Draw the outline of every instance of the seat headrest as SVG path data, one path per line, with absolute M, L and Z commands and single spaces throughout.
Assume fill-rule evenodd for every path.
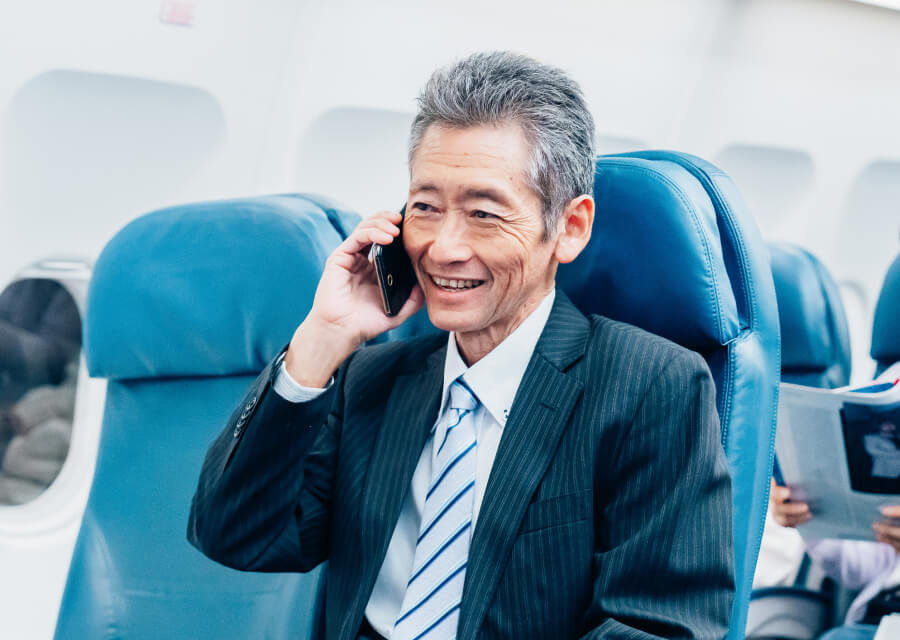
M 237 375 L 257 373 L 291 336 L 310 309 L 321 270 L 329 254 L 359 218 L 318 197 L 281 195 L 177 206 L 146 214 L 127 225 L 107 244 L 96 263 L 88 291 L 84 341 L 90 375 L 118 379 L 134 378 Z
M 789 382 L 831 388 L 849 384 L 851 361 L 849 334 L 846 317 L 837 286 L 822 262 L 805 250 L 794 245 L 771 243 L 769 247 L 780 321 L 782 341 L 782 380 Z
M 898 255 L 888 270 L 875 308 L 871 346 L 871 357 L 877 361 L 877 373 L 881 373 L 885 369 L 894 363 L 900 361 L 900 255 Z
M 574 263 L 560 266 L 557 282 L 584 314 L 596 313 L 634 324 L 701 353 L 710 353 L 736 337 L 741 329 L 737 305 L 724 262 L 714 206 L 701 184 L 685 169 L 674 162 L 622 156 L 597 158 L 594 193 L 596 209 L 591 241 Z

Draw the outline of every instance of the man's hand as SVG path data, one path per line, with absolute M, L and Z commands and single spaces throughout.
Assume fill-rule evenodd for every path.
M 885 506 L 879 509 L 887 521 L 880 521 L 873 523 L 872 527 L 877 541 L 885 543 L 893 547 L 896 552 L 900 553 L 900 519 L 900 506 Z
M 409 299 L 395 317 L 385 315 L 381 295 L 374 268 L 367 258 L 368 251 L 373 243 L 388 244 L 399 235 L 398 225 L 402 218 L 399 212 L 381 212 L 362 221 L 350 235 L 328 258 L 317 288 L 311 311 L 295 332 L 285 358 L 285 365 L 290 375 L 303 386 L 320 388 L 325 386 L 333 373 L 359 344 L 400 325 L 424 305 L 424 296 L 418 284 L 414 286 Z
M 772 480 L 770 495 L 770 499 L 772 503 L 772 514 L 774 519 L 779 525 L 787 527 L 795 527 L 809 521 L 812 517 L 808 504 L 804 502 L 796 501 L 791 501 L 791 492 L 789 488 L 784 486 L 779 486 Z

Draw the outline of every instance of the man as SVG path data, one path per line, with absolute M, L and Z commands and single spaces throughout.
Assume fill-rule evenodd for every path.
M 733 598 L 731 497 L 709 372 L 700 356 L 631 326 L 581 314 L 553 284 L 558 263 L 572 262 L 589 241 L 593 219 L 593 123 L 578 86 L 561 72 L 516 54 L 477 54 L 433 75 L 420 97 L 410 141 L 410 184 L 402 236 L 419 284 L 396 318 L 385 316 L 367 251 L 372 243 L 389 244 L 399 233 L 400 214 L 387 212 L 367 218 L 328 259 L 310 312 L 297 329 L 288 348 L 263 372 L 207 456 L 192 509 L 188 537 L 208 556 L 231 567 L 262 571 L 308 571 L 327 559 L 326 634 L 328 638 L 686 638 L 723 637 Z M 433 325 L 450 332 L 360 349 L 361 343 L 402 323 L 425 302 Z

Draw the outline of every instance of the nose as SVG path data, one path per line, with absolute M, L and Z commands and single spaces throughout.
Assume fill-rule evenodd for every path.
M 436 264 L 464 263 L 472 257 L 472 250 L 467 237 L 467 226 L 464 216 L 450 213 L 443 215 L 428 250 L 428 257 Z

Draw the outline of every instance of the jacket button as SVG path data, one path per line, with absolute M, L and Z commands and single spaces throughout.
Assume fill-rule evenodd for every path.
M 248 419 L 252 411 L 256 404 L 256 397 L 254 396 L 247 404 L 241 414 L 240 418 L 243 420 Z

